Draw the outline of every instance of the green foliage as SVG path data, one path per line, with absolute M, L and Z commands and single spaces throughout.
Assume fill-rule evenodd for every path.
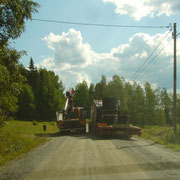
M 158 109 L 156 112 L 155 119 L 156 124 L 162 126 L 164 126 L 166 124 L 166 120 L 164 112 L 162 109 Z
M 32 121 L 15 120 L 10 120 L 12 121 L 7 121 L 7 124 L 4 124 L 4 130 L 6 130 L 19 134 L 27 136 L 31 136 L 31 137 L 39 134 L 43 134 L 43 128 L 44 122 L 38 122 L 37 125 L 33 125 Z M 50 133 L 55 133 L 59 132 L 59 130 L 57 126 L 52 126 L 51 123 L 55 123 L 55 121 L 51 121 L 53 122 L 46 122 L 47 130 L 46 132 L 52 134 Z
M 9 39 L 15 39 L 19 37 L 24 30 L 25 28 L 25 20 L 31 19 L 32 15 L 32 13 L 37 12 L 38 4 L 35 2 L 28 0 L 0 0 L 0 5 L 1 3 L 0 10 L 0 23 L 1 27 L 0 32 L 0 45 L 6 44 Z
M 124 83 L 125 85 L 124 78 L 120 78 L 119 76 L 115 75 L 112 77 L 112 79 L 108 84 L 106 88 L 106 91 L 105 96 L 108 97 L 117 97 L 120 101 L 121 105 L 120 106 L 120 110 L 122 115 L 125 114 L 123 115 L 127 114 L 127 98 L 124 88 Z
M 15 133 L 11 131 L 2 129 L 2 131 L 0 131 L 0 166 L 6 163 L 6 162 L 11 160 L 23 153 L 25 153 L 29 151 L 38 145 L 46 141 L 45 139 L 35 138 L 24 136 L 23 136 L 20 134 Z
M 36 87 L 36 103 L 37 109 L 36 107 L 37 113 L 37 115 L 38 119 L 43 120 L 51 121 L 56 119 L 56 111 L 63 109 L 65 102 L 65 98 L 63 93 L 64 89 L 63 85 L 61 81 L 59 83 L 59 77 L 52 71 L 48 71 L 45 69 L 40 69 L 38 75 L 38 84 Z
M 29 70 L 25 69 L 21 64 L 20 69 L 21 74 L 25 76 L 28 84 L 24 84 L 23 89 L 21 93 L 18 98 L 19 100 L 18 117 L 21 119 L 32 120 L 32 119 L 49 121 L 57 119 L 56 118 L 56 111 L 63 109 L 65 102 L 65 97 L 63 93 L 64 89 L 62 82 L 63 81 L 59 81 L 59 77 L 52 71 L 49 71 L 45 69 L 41 69 L 37 70 L 37 69 L 34 65 L 33 59 L 31 57 L 29 66 Z
M 177 101 L 177 121 L 180 125 L 180 98 L 178 96 Z
M 89 89 L 88 91 L 88 86 L 86 82 L 84 80 L 82 83 L 78 83 L 75 89 L 74 101 L 74 105 L 76 106 L 80 106 L 85 108 L 86 110 L 88 106 L 88 98 L 89 98 L 88 96 L 89 92 L 88 94 Z
M 40 144 L 45 142 L 48 139 L 36 137 L 35 135 L 42 135 L 43 131 L 42 127 L 44 123 L 45 122 L 38 122 L 36 126 L 33 125 L 32 122 L 28 121 L 22 121 L 13 120 L 5 122 L 3 129 L 0 129 L 0 166 L 13 159 L 20 155 L 29 151 Z M 52 126 L 50 122 L 46 122 L 47 128 L 47 134 L 51 134 L 56 133 L 59 131 L 57 126 Z
M 15 39 L 21 35 L 25 28 L 25 20 L 31 19 L 32 13 L 37 12 L 38 3 L 28 0 L 17 0 L 13 1 L 9 0 L 0 0 L 0 56 L 0 114 L 16 112 L 18 108 L 17 103 L 19 98 L 17 98 L 21 91 L 25 79 L 20 72 L 21 67 L 19 66 L 18 62 L 21 57 L 26 52 L 19 52 L 14 49 L 9 47 L 9 40 Z
M 152 89 L 150 83 L 146 82 L 144 86 L 145 88 L 145 113 L 146 123 L 147 125 L 151 125 L 156 124 L 155 120 L 155 116 L 156 100 L 155 91 Z
M 161 100 L 161 105 L 164 109 L 165 116 L 166 120 L 166 124 L 172 125 L 172 119 L 171 115 L 172 107 L 172 101 L 169 96 L 166 89 L 164 88 L 161 92 L 161 98 L 160 96 Z
M 121 115 L 130 115 L 130 123 L 137 125 L 143 126 L 148 125 L 161 125 L 170 124 L 171 120 L 172 108 L 172 101 L 169 94 L 168 94 L 166 89 L 161 90 L 152 88 L 150 83 L 146 82 L 144 85 L 144 88 L 135 82 L 131 83 L 125 81 L 124 78 L 117 76 L 119 75 L 114 75 L 111 80 L 107 83 L 106 81 L 106 77 L 103 75 L 101 81 L 95 85 L 91 84 L 89 88 L 88 102 L 88 110 L 94 98 L 95 99 L 101 99 L 104 97 L 110 97 L 108 96 L 117 97 L 120 101 L 120 111 Z M 178 105 L 177 111 L 180 115 L 180 102 Z M 180 121 L 180 117 L 178 120 Z
M 32 123 L 35 127 L 38 123 L 36 120 L 33 120 Z
M 21 53 L 20 53 L 15 50 L 8 49 L 7 47 L 3 47 L 1 48 L 0 49 L 0 94 L 0 111 L 1 113 L 8 112 L 15 112 L 17 109 L 17 96 L 19 95 L 22 88 L 22 85 L 25 79 L 24 78 L 20 73 L 19 71 L 19 67 L 17 65 L 18 61 L 21 56 Z
M 27 84 L 25 84 L 24 83 L 23 88 L 20 95 L 19 94 L 18 109 L 18 116 L 22 119 L 31 119 L 35 117 L 35 100 L 34 95 L 32 89 L 32 87 Z
M 5 119 L 4 116 L 0 115 L 0 129 L 3 127 Z
M 174 134 L 172 127 L 166 126 L 147 126 L 143 129 L 142 130 L 142 137 L 147 138 L 145 139 L 150 139 L 157 143 L 165 145 L 167 147 L 172 148 L 176 150 L 180 150 L 180 137 L 179 139 L 180 133 L 180 128 L 178 125 L 177 135 Z
M 179 144 L 180 146 L 180 137 L 179 139 L 180 135 L 180 127 L 178 127 L 177 132 L 177 134 L 175 134 L 172 132 L 167 133 L 167 134 L 165 138 L 166 142 L 173 144 Z

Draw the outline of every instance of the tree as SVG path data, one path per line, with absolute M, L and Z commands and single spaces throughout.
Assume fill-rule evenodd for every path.
M 15 112 L 17 109 L 17 97 L 20 93 L 22 86 L 22 85 L 25 80 L 25 79 L 21 74 L 19 70 L 18 61 L 21 56 L 21 53 L 16 51 L 17 50 L 12 50 L 4 46 L 0 48 L 0 78 L 2 82 L 1 81 L 0 90 L 1 88 L 0 95 L 0 111 L 3 112 Z
M 102 75 L 101 80 L 100 82 L 96 84 L 95 89 L 95 95 L 94 93 L 95 98 L 100 100 L 101 99 L 106 96 L 106 90 L 107 84 L 106 83 L 106 79 L 105 75 Z
M 135 81 L 133 85 L 129 84 L 131 83 L 127 83 L 126 82 L 124 91 L 125 89 L 127 109 L 127 114 L 130 115 L 130 120 L 132 124 L 137 125 L 144 125 L 144 104 L 145 100 L 144 96 L 144 92 L 140 85 L 138 85 Z
M 150 83 L 146 82 L 144 86 L 145 88 L 145 112 L 146 120 L 146 124 L 151 125 L 156 124 L 155 120 L 155 116 L 156 100 L 155 91 L 152 89 Z
M 13 88 L 13 84 L 11 83 L 11 79 L 10 74 L 5 66 L 2 66 L 0 63 L 0 114 L 4 114 L 6 112 L 14 112 L 17 108 L 17 104 L 16 106 L 17 100 L 17 99 L 14 95 L 15 92 L 12 90 L 14 90 Z
M 157 109 L 155 113 L 156 114 L 155 117 L 155 121 L 156 125 L 163 126 L 166 124 L 166 120 L 165 115 L 163 109 Z
M 30 72 L 34 72 L 36 69 L 34 65 L 34 62 L 31 56 L 30 60 L 29 67 L 28 67 L 30 71 Z
M 90 116 L 91 106 L 94 98 L 95 96 L 95 88 L 94 84 L 90 84 L 90 86 L 88 92 L 88 101 L 87 114 L 89 118 Z
M 20 119 L 24 119 L 26 120 L 35 118 L 35 100 L 34 95 L 32 89 L 32 87 L 27 84 L 25 84 L 24 83 L 23 88 L 20 95 L 19 94 L 18 103 L 18 117 L 22 118 Z
M 140 85 L 136 85 L 135 90 L 135 97 L 133 101 L 134 104 L 136 109 L 136 116 L 135 114 L 136 123 L 139 125 L 143 125 L 141 126 L 145 125 L 145 112 L 144 114 L 145 108 L 145 101 L 144 92 L 141 86 Z
M 180 97 L 178 95 L 177 98 L 177 121 L 180 125 Z
M 63 85 L 61 81 L 59 83 L 59 77 L 52 71 L 48 71 L 45 69 L 41 69 L 39 70 L 38 81 L 37 92 L 36 101 L 36 105 L 37 109 L 36 110 L 37 118 L 40 120 L 45 120 L 50 121 L 55 119 L 56 117 L 56 111 L 63 109 L 65 101 L 65 98 L 63 93 L 64 89 Z
M 10 39 L 14 39 L 18 38 L 25 29 L 25 20 L 31 19 L 32 17 L 32 13 L 37 12 L 37 9 L 39 5 L 37 3 L 30 0 L 0 0 L 0 42 L 0 46 L 5 45 L 8 41 Z
M 34 62 L 31 56 L 30 60 L 29 65 L 28 69 L 29 68 L 27 80 L 28 80 L 28 84 L 31 86 L 32 86 L 34 92 L 36 95 L 36 88 L 38 84 L 38 73 L 37 69 L 34 64 Z
M 28 0 L 17 0 L 13 1 L 9 0 L 0 0 L 0 81 L 2 81 L 0 87 L 1 91 L 0 92 L 0 113 L 9 112 L 15 112 L 17 109 L 17 98 L 22 88 L 22 85 L 25 79 L 20 72 L 21 67 L 19 65 L 19 60 L 24 53 L 25 52 L 19 52 L 14 49 L 9 47 L 9 40 L 15 39 L 19 37 L 25 28 L 25 20 L 31 19 L 32 13 L 37 12 L 38 4 L 32 1 Z
M 172 116 L 171 118 L 172 110 L 172 101 L 169 96 L 166 89 L 164 88 L 161 92 L 161 106 L 163 107 L 166 120 L 167 125 L 168 124 L 171 124 L 172 126 Z
M 110 96 L 112 97 L 116 97 L 120 100 L 121 106 L 120 110 L 122 115 L 125 114 L 127 115 L 127 111 L 126 96 L 124 89 L 124 78 L 120 78 L 119 76 L 115 75 L 114 75 L 111 81 L 108 83 L 106 91 L 106 97 Z
M 81 82 L 83 83 L 78 83 L 76 87 L 75 88 L 74 103 L 75 106 L 79 106 L 84 107 L 87 111 L 88 105 L 88 86 L 86 81 Z

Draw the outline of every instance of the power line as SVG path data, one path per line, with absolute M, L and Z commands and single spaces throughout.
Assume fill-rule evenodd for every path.
M 32 18 L 33 21 L 38 21 L 52 23 L 68 24 L 75 25 L 91 26 L 95 26 L 110 27 L 126 28 L 153 28 L 151 29 L 156 28 L 169 28 L 170 26 L 171 25 L 165 26 L 141 26 L 125 25 L 113 24 L 109 24 L 91 23 L 78 22 L 64 21 L 58 20 L 54 20 L 42 19 Z
M 170 42 L 166 44 L 156 55 L 157 56 L 153 56 L 155 57 L 147 64 L 146 65 L 139 73 L 139 74 L 137 74 L 135 78 L 137 78 L 139 75 L 140 74 L 153 62 L 159 55 L 166 47 L 168 45 L 169 45 Z
M 136 74 L 132 74 L 134 75 L 128 80 L 130 81 L 138 76 L 138 74 L 141 70 L 143 67 L 152 56 L 154 53 L 159 47 L 168 35 L 169 34 L 171 30 L 169 30 L 166 34 L 162 40 L 153 51 L 145 61 L 138 69 L 135 73 Z

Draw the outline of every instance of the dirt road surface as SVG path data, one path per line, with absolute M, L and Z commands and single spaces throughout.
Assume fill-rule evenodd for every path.
M 17 160 L 14 161 L 0 169 L 0 179 L 17 180 L 23 179 L 28 180 L 97 180 L 144 179 L 180 179 L 180 152 L 175 152 L 152 142 L 138 137 L 131 138 L 130 140 L 118 139 L 99 139 L 86 135 L 75 135 L 73 136 L 61 136 L 53 137 L 52 140 L 43 145 L 40 146 Z

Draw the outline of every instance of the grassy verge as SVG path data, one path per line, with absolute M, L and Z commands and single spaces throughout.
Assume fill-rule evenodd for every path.
M 177 134 L 175 135 L 172 127 L 167 127 L 151 126 L 147 126 L 143 129 L 142 130 L 142 137 L 144 137 L 146 139 L 150 139 L 157 143 L 164 145 L 167 147 L 172 148 L 172 149 L 180 151 L 180 126 L 178 126 L 177 130 Z
M 58 132 L 58 129 L 55 122 L 48 122 L 44 123 L 44 122 L 36 122 L 34 126 L 32 122 L 22 121 L 13 120 L 11 121 L 7 121 L 3 128 L 1 129 L 0 130 L 0 166 L 4 165 L 4 164 L 22 154 L 28 152 L 34 148 L 35 147 L 47 141 L 46 135 L 44 135 L 42 126 L 46 123 L 47 129 L 47 130 L 45 134 L 53 134 Z

